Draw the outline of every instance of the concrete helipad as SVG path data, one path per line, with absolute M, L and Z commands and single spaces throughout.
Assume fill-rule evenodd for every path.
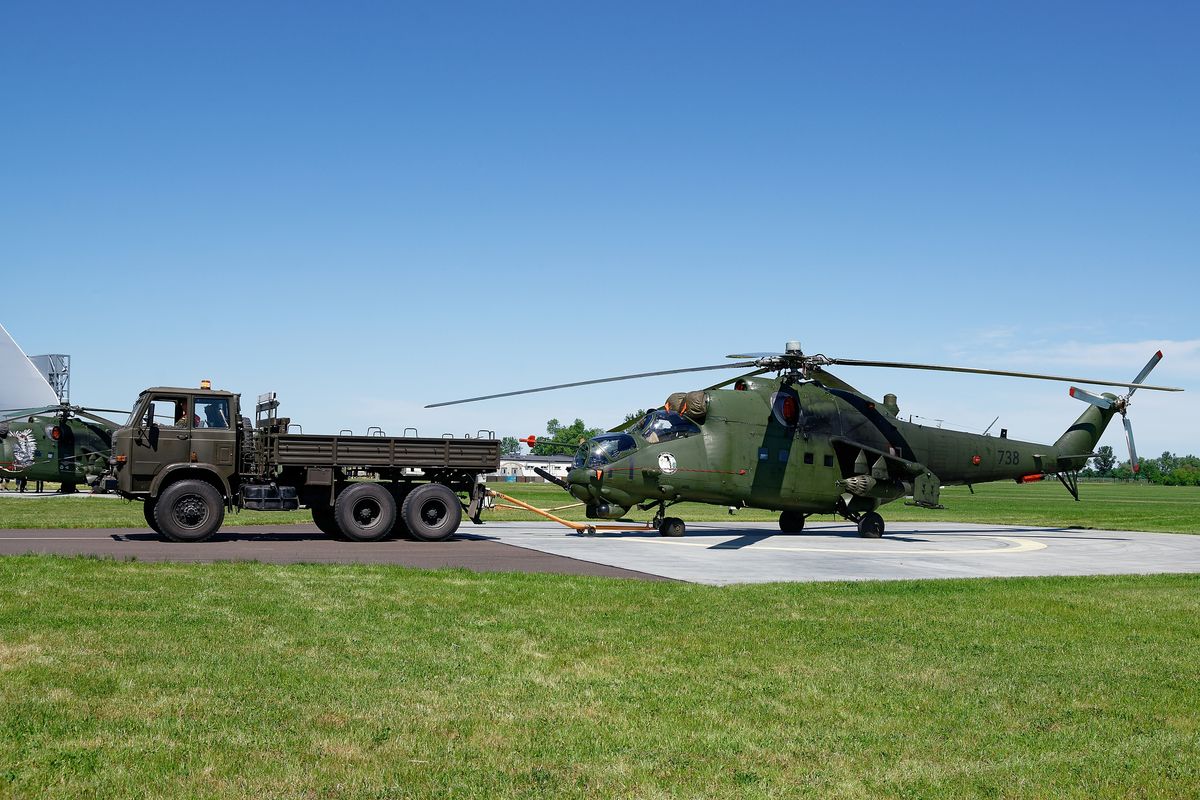
M 781 534 L 773 523 L 691 523 L 684 538 L 665 538 L 650 530 L 581 536 L 553 523 L 490 523 L 483 526 L 463 525 L 461 536 L 445 543 L 423 543 L 403 540 L 361 544 L 333 541 L 309 525 L 269 525 L 223 529 L 212 542 L 173 545 L 145 529 L 103 530 L 0 530 L 0 554 L 41 553 L 99 555 L 157 561 L 256 560 L 266 562 L 384 563 L 428 567 L 456 566 L 481 571 L 505 570 L 681 580 L 716 585 L 778 581 L 822 581 L 1180 572 L 1200 572 L 1200 536 L 951 523 L 890 523 L 886 537 L 878 540 L 861 539 L 851 524 L 810 522 L 804 534 Z
M 782 534 L 774 523 L 692 523 L 683 538 L 664 538 L 652 532 L 601 533 L 594 536 L 564 535 L 561 526 L 493 522 L 479 532 L 511 545 L 685 581 L 719 585 L 779 581 L 884 580 L 901 579 L 1181 572 L 1200 572 L 1200 536 L 1119 531 L 1081 530 L 952 523 L 892 523 L 883 540 L 860 539 L 852 524 L 810 523 L 804 534 Z

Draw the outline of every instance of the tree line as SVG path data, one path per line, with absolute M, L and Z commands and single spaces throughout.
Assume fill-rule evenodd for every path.
M 1165 450 L 1159 458 L 1143 458 L 1139 460 L 1140 471 L 1134 474 L 1129 461 L 1118 462 L 1112 446 L 1102 446 L 1097 451 L 1097 456 L 1080 473 L 1081 477 L 1096 477 L 1123 480 L 1137 479 L 1161 485 L 1182 486 L 1200 486 L 1200 457 L 1192 455 L 1179 456 Z

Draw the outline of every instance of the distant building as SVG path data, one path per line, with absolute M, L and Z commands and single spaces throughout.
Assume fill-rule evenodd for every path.
M 565 478 L 572 466 L 573 460 L 572 456 L 564 455 L 538 456 L 534 455 L 520 455 L 516 456 L 501 456 L 499 471 L 487 475 L 488 481 L 527 482 L 546 482 L 534 472 L 534 468 L 540 468 L 556 477 Z

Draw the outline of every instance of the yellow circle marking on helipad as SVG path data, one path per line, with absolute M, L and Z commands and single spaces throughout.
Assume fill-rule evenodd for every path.
M 754 544 L 745 546 L 737 549 L 752 551 L 804 552 L 873 557 L 907 557 L 917 555 L 940 556 L 970 556 L 980 554 L 1013 554 L 1041 550 L 1048 546 L 1044 543 L 1018 537 L 996 536 L 981 537 L 1009 543 L 1005 546 L 982 549 L 942 549 L 869 550 L 813 547 L 790 547 Z M 721 549 L 722 543 L 689 542 L 667 537 L 650 538 L 646 537 L 628 537 L 621 541 L 669 544 L 709 549 Z

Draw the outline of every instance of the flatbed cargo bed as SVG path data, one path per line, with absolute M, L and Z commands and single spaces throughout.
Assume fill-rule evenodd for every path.
M 493 471 L 499 467 L 500 442 L 493 439 L 470 439 L 362 436 L 337 436 L 302 434 L 277 434 L 267 438 L 267 460 L 279 466 L 332 467 L 371 469 L 443 469 L 477 471 Z

